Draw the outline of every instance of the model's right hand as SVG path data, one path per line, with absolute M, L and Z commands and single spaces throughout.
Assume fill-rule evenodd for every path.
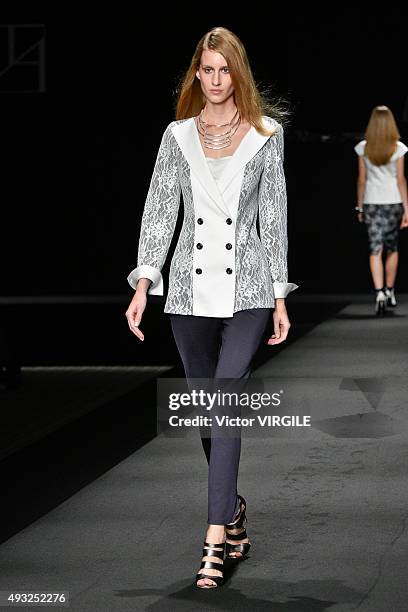
M 147 301 L 146 291 L 137 289 L 133 298 L 125 314 L 127 319 L 130 330 L 142 341 L 144 341 L 144 335 L 139 328 L 142 318 L 143 313 L 146 307 Z

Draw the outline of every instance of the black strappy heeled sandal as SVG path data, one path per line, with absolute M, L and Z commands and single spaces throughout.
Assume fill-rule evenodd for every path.
M 216 588 L 220 586 L 224 583 L 224 576 L 223 574 L 226 543 L 212 544 L 205 541 L 203 549 L 203 557 L 216 557 L 223 560 L 222 562 L 203 560 L 201 563 L 200 569 L 196 576 L 195 583 L 197 588 Z M 203 573 L 200 570 L 204 568 L 221 571 L 221 575 L 211 575 Z M 217 584 L 207 584 L 202 586 L 197 584 L 198 581 L 205 578 L 210 579 Z
M 248 536 L 246 530 L 243 526 L 244 522 L 248 522 L 246 515 L 246 506 L 247 508 L 246 500 L 240 495 L 238 495 L 240 502 L 240 512 L 236 521 L 226 525 L 226 539 L 229 540 L 238 541 L 248 539 Z M 226 541 L 226 553 L 229 559 L 242 559 L 247 556 L 251 547 L 251 543 L 247 542 L 236 544 L 232 544 Z M 230 531 L 234 531 L 242 528 L 244 529 L 238 533 L 227 533 Z M 232 555 L 229 553 L 242 553 L 239 555 Z

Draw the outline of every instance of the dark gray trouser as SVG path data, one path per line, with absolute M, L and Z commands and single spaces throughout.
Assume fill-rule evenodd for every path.
M 272 308 L 255 308 L 236 312 L 232 317 L 221 318 L 190 315 L 169 314 L 174 337 L 184 366 L 186 378 L 237 379 L 233 382 L 235 392 L 240 387 L 239 378 L 244 382 L 249 377 L 253 358 L 263 339 L 272 334 Z M 241 445 L 240 429 L 236 437 L 211 436 L 201 434 L 201 440 L 209 467 L 208 478 L 208 524 L 224 525 L 233 521 L 239 508 L 239 500 L 237 496 L 237 484 Z M 271 322 L 269 330 L 268 322 Z

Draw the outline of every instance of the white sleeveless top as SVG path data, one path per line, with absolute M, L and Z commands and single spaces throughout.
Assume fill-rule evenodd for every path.
M 228 163 L 232 156 L 223 156 L 225 157 L 215 158 L 206 157 L 208 164 L 210 170 L 217 184 L 219 180 L 225 167 Z
M 379 166 L 372 164 L 368 157 L 364 155 L 365 150 L 366 140 L 361 140 L 354 148 L 358 156 L 363 156 L 366 168 L 366 182 L 363 203 L 370 204 L 385 204 L 398 203 L 402 202 L 402 197 L 397 184 L 397 165 L 396 160 L 404 155 L 408 151 L 408 147 L 400 141 L 397 141 L 397 147 L 389 162 Z

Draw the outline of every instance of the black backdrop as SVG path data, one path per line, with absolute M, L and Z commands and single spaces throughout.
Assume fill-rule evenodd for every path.
M 46 36 L 45 93 L 0 92 L 2 124 L 1 289 L 2 295 L 91 294 L 132 294 L 125 277 L 136 264 L 138 234 L 144 201 L 161 135 L 168 122 L 174 118 L 174 91 L 178 79 L 187 66 L 199 37 L 214 25 L 223 25 L 235 31 L 246 45 L 256 79 L 290 101 L 292 120 L 286 130 L 285 159 L 289 207 L 290 280 L 299 284 L 302 291 L 334 292 L 365 291 L 370 288 L 365 230 L 354 218 L 357 160 L 352 146 L 362 135 L 373 105 L 386 104 L 393 110 L 400 127 L 408 88 L 406 77 L 406 34 L 399 11 L 370 13 L 368 5 L 345 10 L 333 4 L 324 11 L 276 7 L 269 3 L 257 5 L 255 14 L 239 12 L 236 5 L 224 5 L 224 12 L 205 5 L 177 5 L 174 11 L 153 5 L 143 17 L 117 2 L 104 8 L 68 5 L 55 15 L 19 8 L 1 14 L 1 24 L 44 23 Z M 408 229 L 401 233 L 401 264 L 398 280 L 400 290 L 408 290 L 407 273 Z M 7 49 L 2 31 L 0 59 L 4 68 Z M 0 76 L 3 87 L 7 76 Z

